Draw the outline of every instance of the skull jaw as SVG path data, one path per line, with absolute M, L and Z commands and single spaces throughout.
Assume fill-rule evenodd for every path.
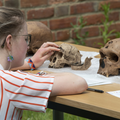
M 100 64 L 99 69 L 97 73 L 105 76 L 108 77 L 111 75 L 119 75 L 119 68 L 115 67 L 117 65 L 111 64 L 112 63 L 105 59 L 100 59 L 99 63 L 100 61 Z
M 85 61 L 82 65 L 81 62 L 75 65 L 71 65 L 71 68 L 74 70 L 86 70 L 91 66 L 91 62 L 92 58 L 90 57 L 89 59 L 88 56 L 85 60 Z

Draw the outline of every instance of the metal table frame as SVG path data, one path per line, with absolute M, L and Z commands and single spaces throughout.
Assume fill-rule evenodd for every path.
M 119 120 L 119 119 L 111 117 L 96 113 L 88 111 L 81 109 L 80 109 L 73 107 L 57 103 L 50 101 L 48 103 L 48 108 L 53 109 L 53 120 L 64 120 L 64 117 L 63 112 L 75 115 L 86 118 L 93 120 Z

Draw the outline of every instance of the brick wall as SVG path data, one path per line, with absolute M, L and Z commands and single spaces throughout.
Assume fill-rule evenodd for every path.
M 50 28 L 53 34 L 53 37 L 54 41 L 60 41 L 73 42 L 72 38 L 75 38 L 75 33 L 73 32 L 73 28 L 71 25 L 71 23 L 75 24 L 79 24 L 78 20 L 79 20 L 81 16 L 82 16 L 87 23 L 86 27 L 83 28 L 80 34 L 84 34 L 87 30 L 89 32 L 89 36 L 87 37 L 86 44 L 87 46 L 98 47 L 99 47 L 97 43 L 96 45 L 95 43 L 102 42 L 104 42 L 103 41 L 99 27 L 103 28 L 102 19 L 104 20 L 104 16 L 100 6 L 104 3 L 110 3 L 110 9 L 111 7 L 110 14 L 110 20 L 114 20 L 114 24 L 111 25 L 109 29 L 109 30 L 113 30 L 114 29 L 119 32 L 120 32 L 120 0 L 0 0 L 0 6 L 4 6 L 15 7 L 21 9 L 24 13 L 27 21 L 40 21 L 46 25 Z M 110 39 L 112 39 L 116 37 L 113 33 L 110 37 Z

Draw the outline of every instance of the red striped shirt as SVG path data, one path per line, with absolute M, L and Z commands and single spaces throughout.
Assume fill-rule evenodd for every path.
M 15 72 L 11 71 L 4 70 L 0 70 L 0 119 L 3 120 L 21 120 L 22 118 L 22 111 L 25 110 L 29 110 L 41 112 L 45 112 L 46 111 L 47 103 L 49 97 L 52 89 L 54 78 L 55 77 L 49 76 L 40 76 L 31 74 L 23 73 L 20 71 Z

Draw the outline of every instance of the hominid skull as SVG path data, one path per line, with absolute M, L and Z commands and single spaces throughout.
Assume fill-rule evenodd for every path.
M 93 58 L 86 58 L 85 63 L 83 64 L 81 64 L 81 58 L 82 56 L 77 48 L 69 44 L 64 43 L 59 46 L 60 50 L 59 53 L 57 50 L 50 58 L 50 62 L 49 67 L 52 68 L 62 68 L 66 66 L 70 66 L 72 69 L 77 70 L 85 70 L 89 68 L 91 64 L 91 59 Z
M 66 65 L 71 66 L 73 64 L 77 63 L 77 61 L 80 65 L 81 63 L 81 56 L 82 56 L 77 48 L 69 44 L 64 43 L 59 46 L 61 50 L 59 51 L 61 52 L 57 52 L 57 51 L 51 56 L 50 61 L 49 67 L 54 68 L 62 68 Z
M 119 75 L 120 73 L 120 39 L 118 38 L 119 39 L 114 39 L 107 42 L 105 46 L 102 48 L 101 48 L 99 52 L 101 57 L 99 63 L 100 61 L 99 71 L 98 69 L 98 74 L 101 74 L 107 77 L 111 75 Z

